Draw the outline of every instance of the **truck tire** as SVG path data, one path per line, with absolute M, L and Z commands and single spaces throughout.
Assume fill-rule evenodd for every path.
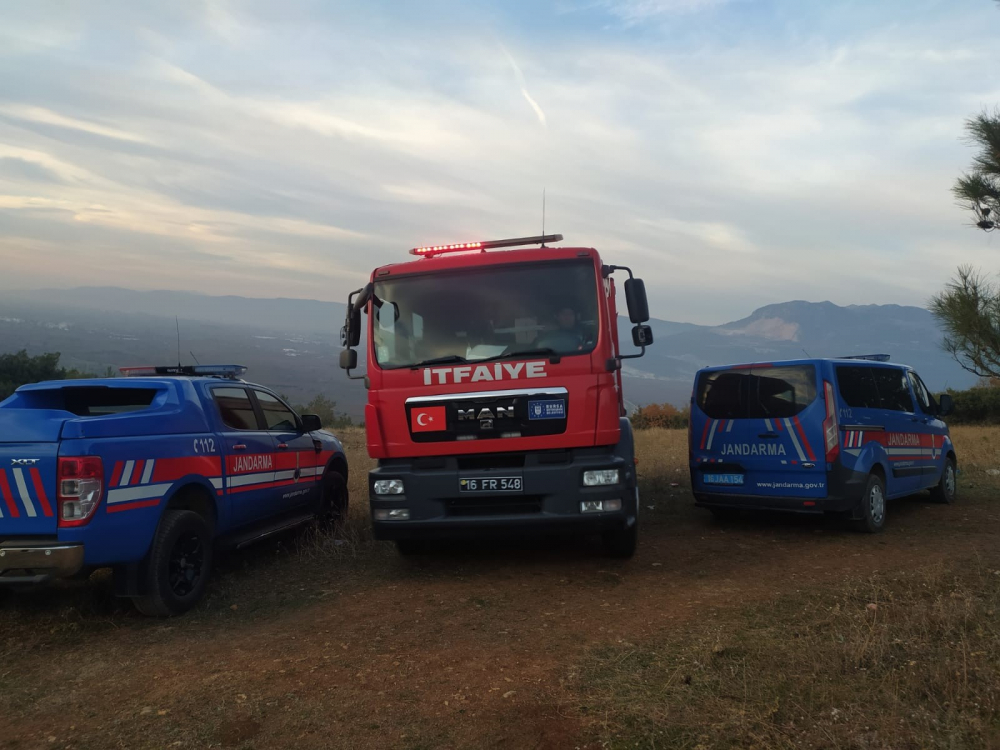
M 180 615 L 195 606 L 202 597 L 211 571 L 213 552 L 213 536 L 210 524 L 198 513 L 188 510 L 167 510 L 163 517 L 146 561 L 144 581 L 144 594 L 134 599 L 135 607 L 144 615 L 155 617 L 166 617 Z
M 957 474 L 955 460 L 947 456 L 939 483 L 931 489 L 931 498 L 937 502 L 945 504 L 951 504 L 957 499 Z
M 331 468 L 325 471 L 321 479 L 320 496 L 320 503 L 317 513 L 317 522 L 321 530 L 336 533 L 341 530 L 347 518 L 349 503 L 349 491 L 346 479 L 342 474 Z
M 885 525 L 886 511 L 885 483 L 877 473 L 872 473 L 869 477 L 860 504 L 858 518 L 855 522 L 855 528 L 859 531 L 866 533 L 877 533 L 882 531 Z

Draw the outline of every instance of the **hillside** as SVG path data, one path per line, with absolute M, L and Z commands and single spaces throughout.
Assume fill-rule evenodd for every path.
M 112 287 L 5 292 L 0 300 L 0 351 L 62 352 L 64 365 L 97 372 L 129 364 L 170 363 L 178 359 L 176 315 L 181 332 L 181 361 L 246 363 L 252 379 L 268 384 L 296 400 L 306 400 L 319 393 L 329 396 L 351 415 L 360 416 L 366 395 L 362 384 L 344 378 L 337 364 L 343 304 L 303 299 L 262 299 L 168 291 L 142 292 Z M 699 367 L 725 363 L 866 353 L 888 352 L 895 361 L 914 365 L 933 389 L 968 387 L 974 380 L 940 349 L 941 333 L 927 309 L 894 305 L 840 306 L 827 302 L 794 301 L 764 306 L 745 318 L 715 327 L 653 319 L 651 323 L 657 341 L 642 359 L 628 361 L 624 368 L 627 397 L 631 405 L 666 401 L 681 405 L 689 399 L 693 377 Z M 630 341 L 628 320 L 620 317 L 619 328 L 624 341 Z

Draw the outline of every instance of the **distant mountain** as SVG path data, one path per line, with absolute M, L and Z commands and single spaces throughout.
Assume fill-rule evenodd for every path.
M 138 291 L 112 287 L 88 288 L 7 292 L 0 294 L 0 352 L 28 349 L 32 353 L 61 351 L 65 365 L 95 372 L 128 364 L 174 363 L 178 357 L 175 315 L 180 319 L 182 361 L 221 362 L 238 362 L 251 368 L 248 377 L 273 387 L 302 402 L 321 392 L 358 417 L 367 395 L 361 383 L 346 380 L 338 366 L 339 331 L 344 315 L 344 304 L 302 299 L 262 299 L 168 291 Z M 643 358 L 626 361 L 623 370 L 627 399 L 632 406 L 653 402 L 687 403 L 695 372 L 705 365 L 888 352 L 894 361 L 914 365 L 933 390 L 969 387 L 975 380 L 939 348 L 942 335 L 930 313 L 923 308 L 892 305 L 840 306 L 827 302 L 794 301 L 764 306 L 743 319 L 715 327 L 652 319 L 655 342 Z M 631 325 L 626 317 L 619 317 L 619 331 L 625 352 L 631 350 Z

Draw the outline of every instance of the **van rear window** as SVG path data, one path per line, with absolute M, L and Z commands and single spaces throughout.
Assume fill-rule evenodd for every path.
M 104 416 L 144 410 L 150 406 L 159 390 L 148 388 L 111 388 L 99 387 L 64 387 L 47 392 L 56 401 L 61 401 L 61 404 L 53 404 L 50 408 L 61 409 L 82 417 L 95 416 Z
M 744 419 L 789 418 L 797 415 L 817 398 L 815 366 L 809 365 L 792 365 L 788 366 L 764 366 L 744 369 L 703 372 L 699 377 L 696 392 L 696 404 L 709 417 L 715 419 Z

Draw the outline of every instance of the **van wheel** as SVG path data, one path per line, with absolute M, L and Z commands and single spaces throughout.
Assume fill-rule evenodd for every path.
M 320 503 L 317 515 L 317 523 L 322 530 L 336 533 L 340 531 L 347 517 L 349 498 L 349 492 L 347 482 L 343 475 L 332 469 L 328 469 L 322 476 L 320 491 Z
M 876 474 L 871 474 L 869 478 L 861 500 L 859 512 L 860 517 L 854 522 L 857 530 L 867 533 L 879 533 L 884 527 L 886 516 L 886 502 L 884 481 Z
M 208 522 L 196 512 L 187 510 L 168 510 L 163 517 L 147 559 L 143 595 L 134 599 L 135 606 L 144 616 L 165 617 L 180 615 L 194 607 L 203 596 L 211 570 L 213 553 L 212 529 Z
M 947 457 L 940 481 L 936 486 L 931 489 L 931 497 L 937 502 L 947 504 L 953 503 L 957 497 L 957 475 L 955 462 L 952 458 Z

